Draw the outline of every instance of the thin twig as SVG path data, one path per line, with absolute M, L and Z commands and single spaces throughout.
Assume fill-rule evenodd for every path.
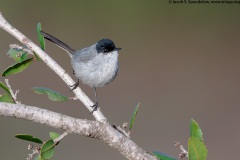
M 11 94 L 11 96 L 13 100 L 16 104 L 21 104 L 21 102 L 19 101 L 17 101 L 17 95 L 19 94 L 19 90 L 16 90 L 15 94 L 12 89 L 8 79 L 5 79 L 6 84 L 9 89 L 9 90 Z
M 183 159 L 181 158 L 188 157 L 188 152 L 184 149 L 183 144 L 182 146 L 179 142 L 175 142 L 175 146 L 180 149 L 181 152 L 178 156 L 178 158 Z
M 54 143 L 57 144 L 58 143 L 69 134 L 66 130 L 65 132 L 58 137 L 59 138 L 54 139 Z
M 76 97 L 70 97 L 71 100 L 78 100 L 78 98 Z
M 32 160 L 34 157 L 35 156 L 40 154 L 40 148 L 41 147 L 37 146 L 33 149 L 33 145 L 31 143 L 28 147 L 29 150 L 32 150 L 32 153 L 27 155 L 29 156 L 25 159 L 28 160 Z

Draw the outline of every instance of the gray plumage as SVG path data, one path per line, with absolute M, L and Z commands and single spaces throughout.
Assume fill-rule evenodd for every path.
M 106 54 L 102 53 L 99 53 L 95 52 L 96 44 L 78 51 L 73 54 L 71 62 L 72 62 L 72 66 L 75 72 L 75 76 L 80 79 L 83 83 L 88 85 L 92 87 L 101 87 L 113 81 L 117 74 L 118 70 L 118 52 L 115 50 Z
M 122 49 L 120 48 L 116 48 L 115 44 L 111 40 L 107 39 L 103 39 L 99 41 L 95 44 L 89 47 L 87 47 L 77 51 L 74 50 L 63 42 L 51 35 L 43 31 L 41 31 L 45 39 L 49 40 L 57 45 L 61 48 L 68 52 L 71 58 L 71 63 L 76 77 L 82 81 L 85 84 L 89 85 L 89 86 L 94 88 L 94 90 L 96 102 L 92 107 L 94 107 L 93 111 L 97 110 L 98 102 L 96 90 L 96 87 L 101 87 L 113 81 L 116 76 L 118 72 L 118 50 Z M 72 90 L 76 88 L 78 86 L 79 82 L 77 80 L 76 84 L 72 85 Z

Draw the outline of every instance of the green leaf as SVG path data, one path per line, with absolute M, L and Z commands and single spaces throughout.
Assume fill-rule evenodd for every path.
M 23 134 L 19 134 L 15 135 L 15 137 L 20 139 L 32 142 L 36 143 L 41 144 L 43 143 L 41 139 L 31 136 L 33 135 Z
M 202 134 L 202 132 L 199 126 L 195 120 L 191 119 L 190 124 L 190 136 L 193 137 L 197 138 L 202 141 L 203 141 Z
M 70 98 L 63 95 L 55 91 L 48 88 L 40 87 L 34 87 L 32 88 L 36 93 L 41 94 L 48 94 L 48 98 L 53 101 L 65 101 L 70 100 Z
M 133 112 L 130 124 L 129 131 L 131 130 L 134 124 L 136 117 L 140 104 L 141 103 L 138 103 L 135 108 L 134 112 Z
M 193 137 L 191 137 L 188 142 L 188 152 L 189 160 L 206 160 L 208 151 L 207 151 L 206 147 L 202 141 L 197 138 Z
M 6 91 L 7 93 L 11 95 L 9 88 L 6 86 L 1 82 L 0 83 L 0 87 Z
M 49 132 L 51 140 L 52 139 L 53 140 L 59 137 L 60 135 L 60 134 L 53 132 Z
M 12 98 L 9 94 L 2 94 L 4 95 L 0 95 L 0 102 L 13 103 L 15 103 Z
M 160 160 L 177 160 L 177 159 L 163 153 L 157 151 L 153 151 L 153 154 Z
M 7 52 L 7 56 L 8 55 L 12 58 L 17 62 L 21 62 L 27 59 L 28 54 L 26 53 L 28 52 L 25 52 L 21 49 L 16 49 L 12 48 Z
M 21 72 L 28 67 L 33 60 L 33 58 L 32 58 L 25 60 L 21 62 L 16 63 L 6 69 L 2 74 L 2 76 L 8 76 L 12 74 L 15 74 Z
M 53 156 L 54 152 L 54 149 L 55 145 L 53 140 L 50 140 L 45 143 L 44 144 L 41 149 L 40 154 L 41 158 L 44 159 L 49 159 Z
M 40 31 L 42 31 L 41 23 L 38 23 L 37 26 L 37 33 L 39 42 L 42 49 L 43 50 L 45 50 L 45 44 L 44 37 L 41 33 Z
M 38 155 L 34 157 L 34 160 L 44 160 L 42 159 L 41 159 L 39 155 Z

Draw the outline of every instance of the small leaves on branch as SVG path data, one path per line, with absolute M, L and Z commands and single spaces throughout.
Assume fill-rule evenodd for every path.
M 33 135 L 25 134 L 19 134 L 15 135 L 16 138 L 28 141 L 40 144 L 44 143 L 42 141 L 42 140 L 36 137 L 31 136 Z
M 0 95 L 0 102 L 13 103 L 14 103 L 13 98 L 12 99 L 11 95 L 7 94 L 2 94 L 4 95 Z
M 17 62 L 21 62 L 27 59 L 28 55 L 28 53 L 22 49 L 17 49 L 20 48 L 21 47 L 17 45 L 17 46 L 14 47 L 19 47 L 17 48 L 10 48 L 8 52 L 7 51 L 7 55 L 13 59 Z M 10 45 L 10 47 L 13 47 L 13 45 Z M 21 48 L 23 48 L 22 46 Z
M 32 61 L 36 59 L 39 60 L 39 57 L 33 52 L 29 49 L 30 48 L 20 46 L 16 44 L 11 44 L 10 47 L 9 52 L 8 50 L 7 55 L 13 59 L 16 63 L 13 64 L 6 69 L 5 70 L 2 74 L 2 76 L 8 76 L 12 74 L 16 74 L 23 71 L 24 70 L 30 65 Z M 28 55 L 32 55 L 32 58 L 28 58 Z
M 175 142 L 175 146 L 179 148 L 181 152 L 178 156 L 179 159 L 181 159 L 188 156 L 189 160 L 206 160 L 208 151 L 207 151 L 206 147 L 203 142 L 202 133 L 202 132 L 197 122 L 192 119 L 191 118 L 190 127 L 190 138 L 188 142 L 188 151 L 186 151 L 182 145 L 178 142 Z M 160 160 L 175 160 L 177 159 L 160 152 L 156 151 L 155 151 L 152 153 Z
M 54 132 L 50 132 L 49 134 L 51 139 L 53 140 L 60 137 L 60 134 Z
M 67 101 L 72 99 L 70 98 L 65 96 L 51 89 L 43 87 L 34 87 L 31 89 L 33 89 L 35 93 L 42 94 L 47 94 L 49 99 L 53 101 Z
M 130 124 L 129 131 L 129 133 L 132 128 L 135 122 L 135 121 L 139 107 L 140 107 L 140 103 L 138 103 L 135 108 L 133 113 L 132 116 Z
M 0 83 L 0 87 L 7 92 L 8 93 L 6 93 L 2 95 L 0 95 L 0 102 L 13 103 L 18 103 L 17 100 L 17 96 L 19 92 L 18 89 L 15 94 L 13 92 L 9 83 L 8 79 L 5 79 L 7 86 L 5 85 L 1 82 Z
M 188 142 L 188 150 L 189 160 L 206 160 L 208 151 L 207 151 L 206 147 L 203 142 L 199 140 L 200 139 L 194 137 L 190 137 L 190 138 Z
M 54 132 L 50 132 L 49 134 L 51 139 L 45 142 L 44 142 L 39 138 L 31 136 L 33 135 L 25 134 L 19 134 L 15 136 L 17 138 L 28 141 L 33 142 L 38 144 L 42 144 L 42 146 L 41 147 L 37 146 L 34 148 L 32 144 L 29 144 L 28 146 L 28 150 L 32 150 L 34 152 L 30 154 L 29 153 L 27 159 L 30 160 L 32 160 L 34 156 L 35 157 L 34 160 L 47 160 L 51 159 L 54 153 L 55 145 L 56 147 L 57 143 L 58 145 L 60 140 L 56 142 L 54 140 L 62 136 L 63 139 L 67 134 L 68 133 L 64 132 L 63 135 L 59 135 L 59 134 Z
M 198 124 L 192 119 L 191 118 L 190 127 L 190 138 L 188 142 L 188 154 L 189 160 L 206 160 L 208 152 L 208 151 L 203 141 L 202 134 L 202 132 Z
M 48 140 L 42 147 L 40 153 L 40 157 L 43 159 L 47 159 L 45 160 L 50 159 L 51 159 L 54 153 L 54 151 L 55 145 L 53 140 Z
M 5 90 L 8 94 L 11 94 L 9 88 L 6 86 L 1 82 L 0 83 L 0 87 Z
M 202 132 L 199 126 L 195 120 L 191 119 L 190 124 L 190 137 L 194 137 L 202 141 L 203 141 L 202 134 Z
M 42 49 L 43 50 L 45 50 L 45 44 L 44 37 L 41 33 L 40 31 L 42 31 L 41 23 L 38 23 L 37 26 L 37 33 L 39 42 Z
M 121 128 L 121 126 L 113 125 L 111 126 L 120 132 L 121 133 L 125 135 L 126 137 L 130 138 L 130 131 L 132 128 L 134 124 L 136 117 L 140 104 L 141 103 L 138 103 L 135 108 L 131 118 L 130 126 L 128 132 L 125 131 L 125 128 L 126 130 L 128 124 L 126 123 L 123 124 Z
M 23 71 L 24 70 L 29 66 L 34 59 L 35 58 L 30 58 L 28 59 L 27 59 L 21 62 L 16 63 L 7 68 L 2 74 L 3 77 L 8 76 L 12 74 L 16 74 Z

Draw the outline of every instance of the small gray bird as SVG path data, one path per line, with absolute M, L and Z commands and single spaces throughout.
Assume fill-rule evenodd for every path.
M 55 37 L 41 30 L 41 32 L 44 38 L 54 43 L 61 48 L 68 52 L 71 58 L 71 62 L 74 74 L 78 79 L 74 85 L 70 86 L 72 91 L 77 88 L 79 84 L 79 79 L 85 84 L 89 85 L 89 86 L 94 88 L 95 103 L 92 107 L 93 109 L 92 113 L 97 110 L 98 104 L 98 100 L 97 96 L 96 87 L 101 87 L 113 81 L 117 75 L 118 69 L 118 51 L 122 48 L 117 48 L 112 40 L 108 39 L 103 39 L 89 47 L 84 48 L 80 50 L 76 51 Z

